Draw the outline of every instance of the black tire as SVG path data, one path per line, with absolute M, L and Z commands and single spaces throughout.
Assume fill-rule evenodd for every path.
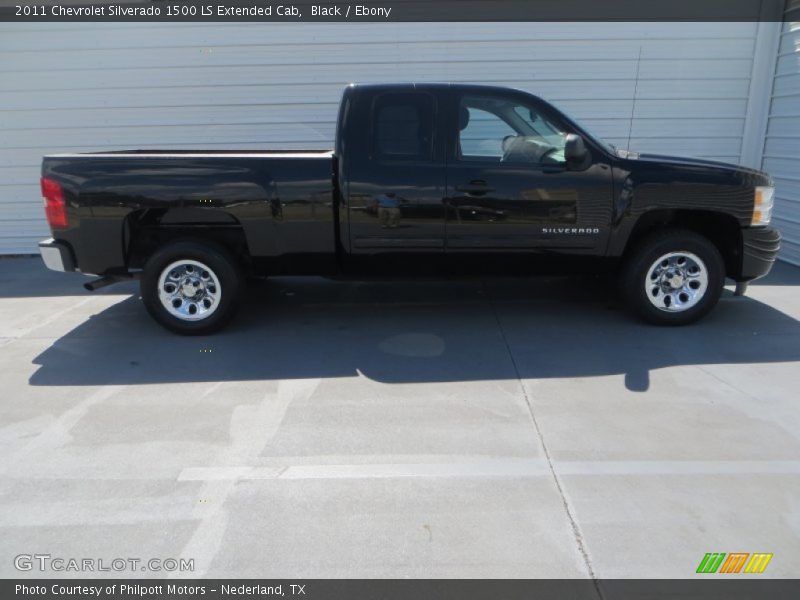
M 212 243 L 186 240 L 169 243 L 155 251 L 145 264 L 140 282 L 141 296 L 146 309 L 157 322 L 172 332 L 185 335 L 204 335 L 217 331 L 229 322 L 238 309 L 243 291 L 244 278 L 239 266 L 230 254 L 222 247 Z M 186 260 L 189 267 L 193 270 L 198 267 L 192 263 L 198 263 L 208 267 L 208 271 L 200 270 L 204 273 L 213 275 L 207 280 L 217 285 L 209 285 L 208 289 L 219 293 L 219 301 L 214 305 L 209 294 L 209 299 L 201 301 L 215 306 L 208 316 L 186 314 L 183 318 L 172 313 L 162 302 L 159 295 L 159 280 L 169 265 Z M 196 314 L 199 303 L 194 302 L 194 298 L 185 298 L 189 307 L 194 303 Z
M 654 324 L 672 326 L 689 324 L 705 316 L 717 303 L 723 290 L 725 275 L 725 266 L 722 256 L 714 244 L 703 236 L 692 231 L 679 229 L 665 229 L 650 234 L 637 243 L 624 260 L 620 275 L 620 292 L 628 307 L 647 321 Z M 652 278 L 656 272 L 669 273 L 661 262 L 656 266 L 656 260 L 676 252 L 680 261 L 680 253 L 690 253 L 701 260 L 700 267 L 705 269 L 707 285 L 696 301 L 692 295 L 684 308 L 657 289 L 659 278 Z M 673 297 L 682 296 L 678 288 L 674 288 Z M 648 296 L 648 288 L 653 299 Z M 651 271 L 652 265 L 657 268 Z

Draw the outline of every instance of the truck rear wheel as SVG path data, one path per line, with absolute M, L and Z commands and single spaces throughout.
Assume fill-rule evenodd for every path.
M 642 240 L 624 262 L 620 280 L 622 294 L 629 307 L 649 322 L 660 325 L 684 325 L 696 321 L 708 313 L 717 303 L 723 289 L 725 273 L 724 261 L 715 245 L 706 238 L 692 231 L 673 229 L 654 232 Z
M 238 266 L 231 256 L 219 246 L 193 241 L 177 241 L 164 246 L 156 251 L 145 264 L 141 280 L 141 293 L 144 304 L 151 316 L 164 327 L 176 333 L 188 335 L 201 335 L 211 333 L 223 327 L 234 315 L 238 307 L 243 283 L 243 278 Z

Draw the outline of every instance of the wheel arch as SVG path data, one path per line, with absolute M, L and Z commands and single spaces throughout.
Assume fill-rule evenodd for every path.
M 720 253 L 725 264 L 726 275 L 734 278 L 740 269 L 742 248 L 742 232 L 740 224 L 736 218 L 725 212 L 688 209 L 655 209 L 646 212 L 638 218 L 626 240 L 621 253 L 624 259 L 647 236 L 657 230 L 669 228 L 690 230 L 709 239 Z
M 197 209 L 193 212 L 178 208 L 164 211 L 156 211 L 148 209 L 134 211 L 127 216 L 123 228 L 123 249 L 128 269 L 142 269 L 149 257 L 158 249 L 169 243 L 180 241 L 189 241 L 217 246 L 223 249 L 235 259 L 239 265 L 247 270 L 252 266 L 251 254 L 243 226 L 234 216 L 224 210 L 212 209 Z

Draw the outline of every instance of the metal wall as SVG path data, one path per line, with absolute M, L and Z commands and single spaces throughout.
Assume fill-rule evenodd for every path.
M 740 161 L 758 30 L 757 23 L 547 23 L 228 24 L 0 24 L 0 253 L 34 252 L 36 240 L 47 235 L 38 186 L 40 156 L 53 152 L 138 148 L 331 148 L 336 110 L 342 86 L 353 81 L 435 80 L 509 85 L 532 91 L 564 108 L 614 144 L 634 149 Z
M 772 100 L 763 157 L 763 168 L 772 175 L 776 183 L 776 200 L 773 221 L 783 234 L 781 258 L 794 264 L 800 265 L 800 1 L 790 2 L 791 15 L 799 21 L 785 23 L 781 36 L 772 95 Z

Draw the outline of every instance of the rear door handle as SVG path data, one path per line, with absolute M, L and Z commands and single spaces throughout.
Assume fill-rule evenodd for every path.
M 486 180 L 471 180 L 468 184 L 455 186 L 456 191 L 462 192 L 474 196 L 481 196 L 494 191 L 494 189 L 488 186 Z

